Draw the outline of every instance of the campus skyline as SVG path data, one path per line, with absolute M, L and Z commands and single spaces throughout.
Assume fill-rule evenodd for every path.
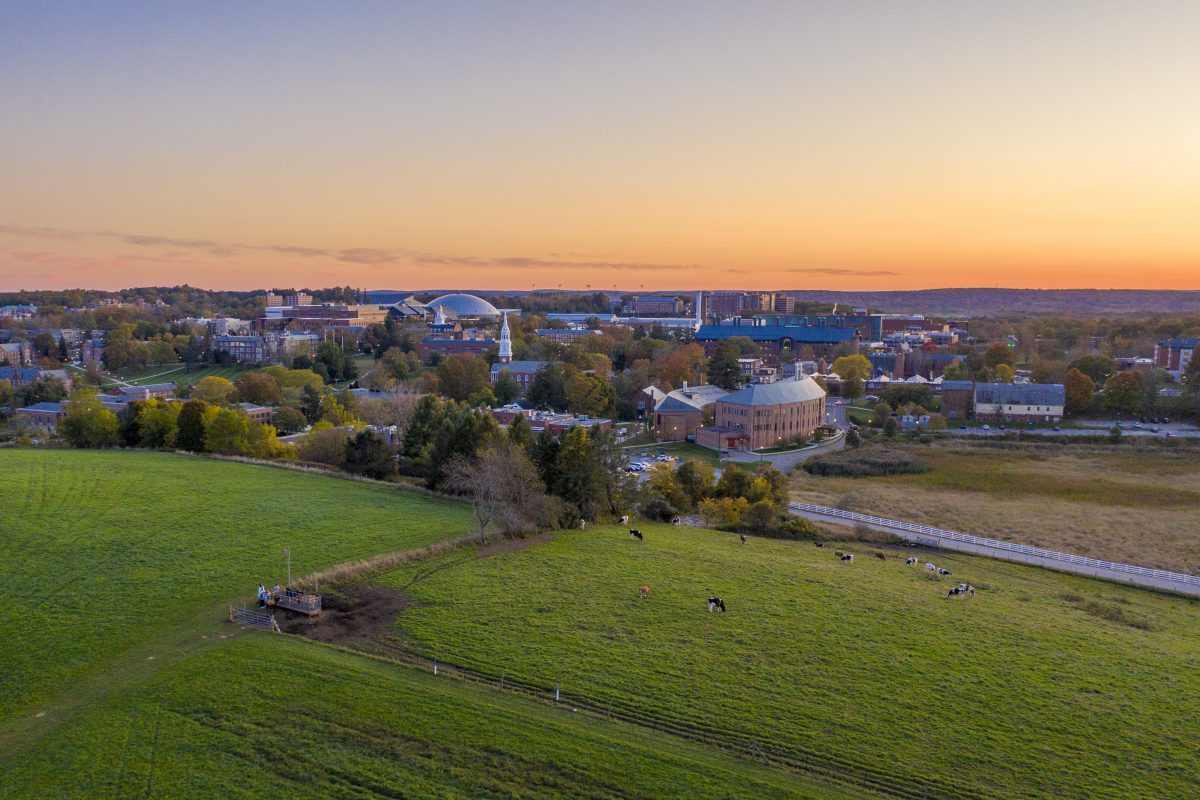
M 1199 6 L 1193 3 L 904 4 L 528 3 L 512 7 L 482 3 L 212 4 L 195 7 L 125 2 L 71 9 L 27 2 L 8 9 L 0 40 L 0 291 L 183 284 L 226 289 L 333 285 L 482 289 L 908 289 L 961 286 L 1200 289 L 1200 187 Z

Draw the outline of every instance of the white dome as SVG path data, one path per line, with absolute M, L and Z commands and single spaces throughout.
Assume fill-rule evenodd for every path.
M 463 293 L 454 293 L 441 296 L 428 303 L 426 308 L 433 309 L 442 308 L 444 312 L 452 316 L 461 317 L 499 317 L 500 313 L 491 303 L 477 296 Z

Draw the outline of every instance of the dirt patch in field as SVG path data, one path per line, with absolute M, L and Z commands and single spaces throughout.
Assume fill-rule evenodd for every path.
M 555 537 L 552 533 L 522 538 L 507 539 L 489 544 L 479 549 L 476 553 L 476 558 L 486 558 L 520 551 L 532 546 L 549 541 Z
M 389 643 L 394 643 L 400 635 L 394 625 L 396 619 L 415 603 L 412 598 L 400 590 L 375 585 L 349 585 L 323 597 L 323 608 L 319 616 L 308 617 L 283 610 L 276 614 L 277 623 L 284 632 L 304 636 L 319 641 L 370 649 L 386 649 Z

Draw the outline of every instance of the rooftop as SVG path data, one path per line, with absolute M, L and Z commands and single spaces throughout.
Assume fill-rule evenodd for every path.
M 713 341 L 727 339 L 743 335 L 753 341 L 777 341 L 787 338 L 799 342 L 814 342 L 821 343 L 853 341 L 857 336 L 857 331 L 852 328 L 845 328 L 806 326 L 792 326 L 770 325 L 766 326 L 734 325 L 728 326 L 702 325 L 697 332 L 696 339 Z
M 1004 383 L 976 383 L 975 388 L 975 402 L 992 404 L 1043 405 L 1065 405 L 1065 388 L 1063 384 L 1026 384 Z
M 734 393 L 720 399 L 720 403 L 755 407 L 788 404 L 806 401 L 823 399 L 827 393 L 812 378 L 805 376 L 797 380 L 786 380 L 769 383 L 752 384 Z

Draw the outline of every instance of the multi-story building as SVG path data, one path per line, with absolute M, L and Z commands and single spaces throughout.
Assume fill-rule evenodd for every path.
M 176 383 L 157 383 L 140 386 L 125 386 L 114 390 L 113 395 L 130 400 L 169 399 L 176 397 Z
M 743 449 L 754 450 L 785 445 L 802 437 L 806 439 L 824 422 L 826 393 L 811 377 L 801 375 L 795 379 L 753 384 L 715 400 L 715 424 L 699 428 L 695 434 L 696 444 L 715 449 Z
M 324 327 L 364 327 L 370 324 L 383 322 L 389 314 L 389 307 L 376 305 L 351 305 L 326 303 L 277 306 L 268 306 L 264 316 L 258 319 L 258 327 L 263 330 L 279 329 L 291 324 L 309 328 Z
M 795 299 L 796 298 L 778 293 L 775 297 L 774 310 L 777 314 L 786 315 L 794 314 L 795 310 Z
M 277 306 L 304 306 L 311 305 L 313 300 L 312 296 L 306 293 L 289 290 L 277 292 L 268 292 L 264 297 L 267 307 Z
M 536 331 L 537 335 L 552 341 L 567 344 L 593 335 L 597 335 L 603 332 L 599 330 L 564 328 L 541 328 Z
M 711 385 L 703 385 L 690 387 L 685 384 L 682 388 L 669 393 L 654 407 L 654 427 L 656 438 L 660 441 L 684 441 L 695 434 L 696 429 L 702 425 L 705 412 L 711 410 L 718 399 L 728 394 L 727 390 Z
M 68 392 L 72 391 L 74 384 L 69 373 L 61 369 L 42 369 L 34 367 L 22 367 L 0 366 L 0 380 L 9 380 L 13 388 L 18 388 L 41 380 L 54 379 L 60 381 Z
M 883 339 L 883 315 L 875 314 L 820 314 L 798 315 L 790 314 L 775 319 L 767 318 L 755 319 L 760 324 L 775 324 L 793 326 L 816 327 L 852 328 L 857 331 L 861 340 L 865 342 L 877 342 Z
M 703 319 L 708 319 L 714 317 L 720 318 L 739 315 L 743 308 L 743 293 L 739 291 L 714 291 L 703 294 Z
M 0 344 L 0 363 L 13 367 L 21 367 L 32 363 L 32 350 L 29 342 L 12 342 L 8 343 Z
M 675 316 L 682 315 L 684 311 L 684 303 L 679 297 L 668 295 L 649 295 L 636 298 L 634 302 L 634 314 L 639 315 L 656 315 Z
M 1155 347 L 1152 358 L 1154 366 L 1165 370 L 1178 380 L 1187 371 L 1196 351 L 1200 346 L 1200 338 L 1176 338 L 1158 342 Z
M 977 420 L 988 422 L 1059 422 L 1063 418 L 1065 403 L 1065 386 L 1059 384 L 976 383 L 974 394 L 974 415 Z M 943 383 L 943 397 L 945 392 L 945 383 Z
M 214 352 L 228 352 L 236 362 L 259 363 L 267 361 L 267 353 L 265 341 L 262 336 L 243 336 L 224 335 L 213 337 L 212 348 Z
M 248 416 L 252 422 L 263 424 L 271 424 L 273 417 L 273 409 L 247 402 L 241 402 L 236 405 L 240 410 Z
M 964 420 L 969 418 L 974 410 L 974 401 L 975 391 L 973 382 L 962 380 L 953 380 L 941 382 L 941 413 L 949 420 Z
M 629 399 L 630 405 L 633 410 L 635 419 L 644 420 L 651 414 L 656 406 L 667 394 L 656 386 L 651 385 L 634 392 Z
M 510 372 L 520 387 L 522 397 L 526 394 L 539 372 L 545 368 L 549 362 L 529 360 L 531 361 L 521 361 L 497 362 L 491 365 L 490 372 L 490 382 L 494 385 L 503 370 Z
M 851 346 L 857 349 L 860 340 L 857 331 L 851 328 L 789 326 L 784 325 L 705 325 L 700 327 L 695 336 L 696 341 L 703 346 L 707 355 L 712 356 L 720 342 L 733 337 L 744 336 L 759 345 L 763 352 L 764 360 L 774 365 L 779 363 L 781 353 L 786 350 L 794 352 L 803 347 L 810 347 L 816 355 L 831 355 L 838 346 Z

